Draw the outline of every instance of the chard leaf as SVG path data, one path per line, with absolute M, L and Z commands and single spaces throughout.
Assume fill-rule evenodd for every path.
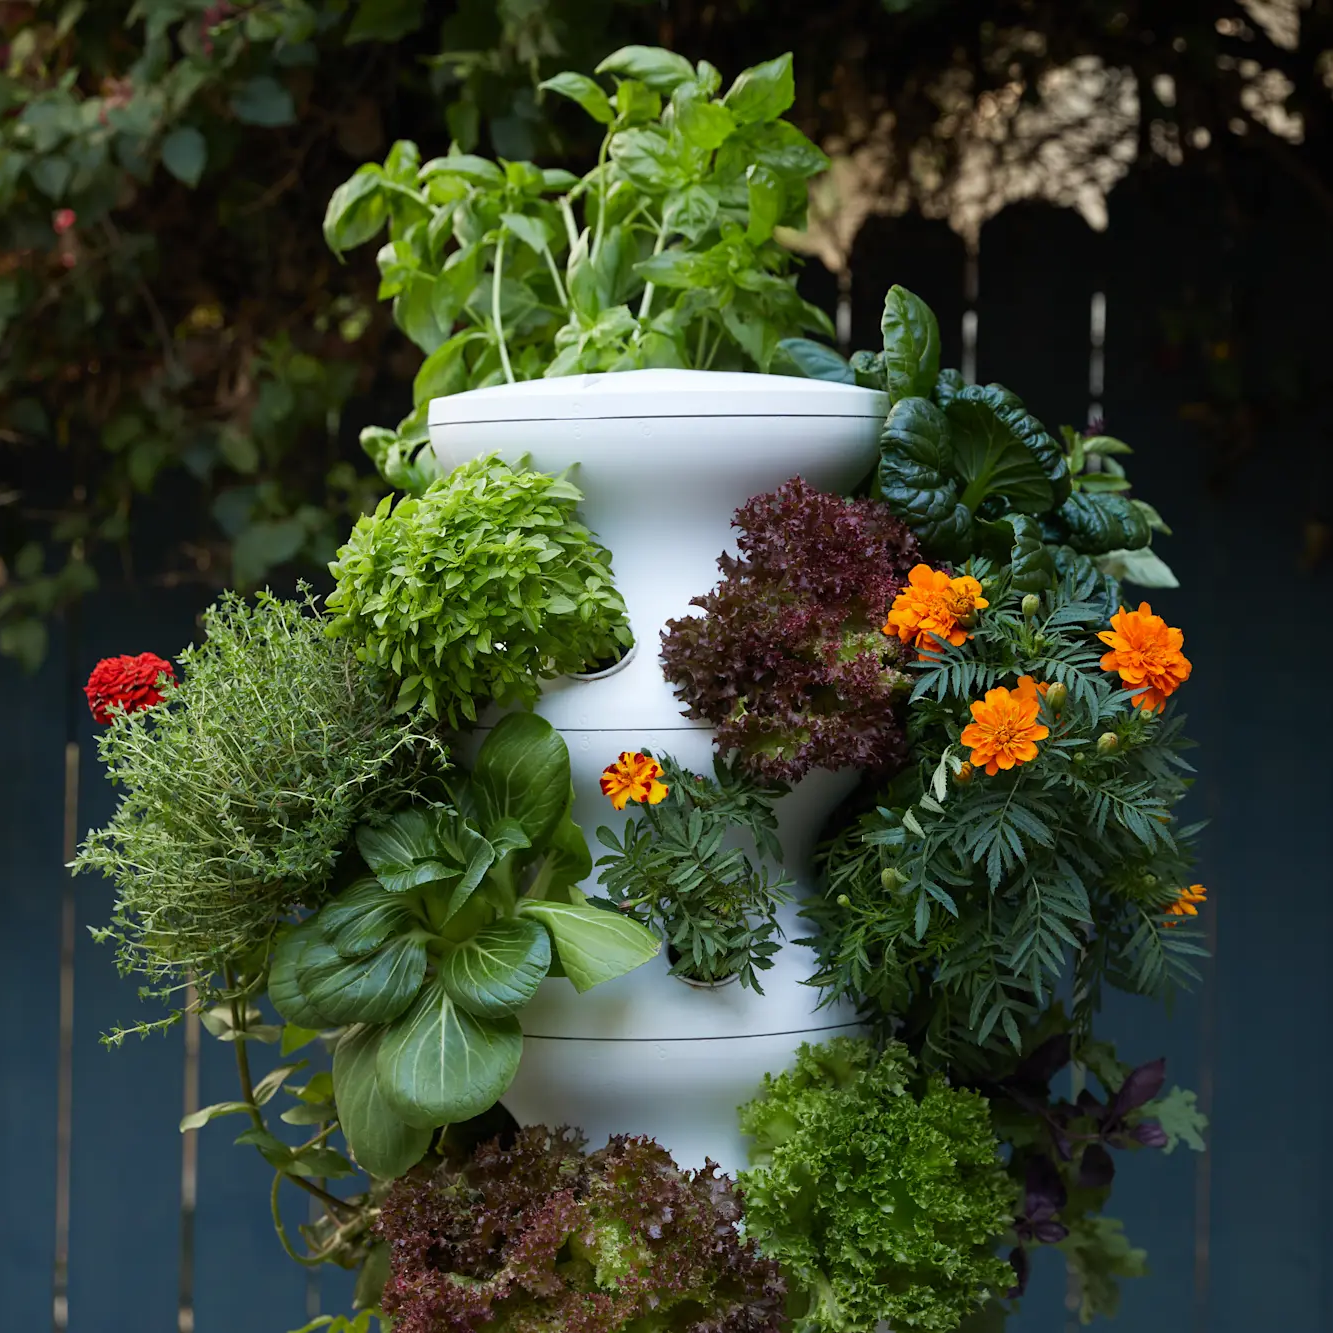
M 1111 492 L 1092 493 L 1082 489 L 1067 498 L 1059 509 L 1058 518 L 1068 533 L 1068 543 L 1077 550 L 1094 556 L 1116 551 L 1132 551 L 1147 546 L 1151 537 L 1150 522 L 1143 510 L 1122 494 Z
M 333 1086 L 339 1122 L 356 1162 L 371 1175 L 383 1179 L 397 1179 L 419 1161 L 430 1145 L 432 1129 L 410 1127 L 394 1114 L 380 1092 L 376 1080 L 376 1062 L 384 1028 L 355 1025 L 342 1036 L 335 1051 L 333 1065 Z
M 427 1129 L 471 1119 L 492 1107 L 512 1083 L 522 1052 L 522 1031 L 514 1016 L 475 1017 L 456 1004 L 438 978 L 422 991 L 415 1004 L 383 1033 L 376 1060 L 376 1083 L 390 1109 L 409 1125 Z
M 515 1013 L 527 1004 L 548 972 L 551 960 L 550 936 L 537 921 L 511 917 L 483 928 L 470 938 L 446 951 L 439 963 L 440 982 L 456 1004 L 476 1016 L 491 1016 Z
M 660 951 L 661 941 L 649 928 L 615 911 L 591 906 L 525 899 L 519 904 L 518 913 L 541 923 L 549 931 L 565 974 L 580 993 L 596 985 L 623 975 L 651 959 Z
M 311 945 L 303 952 L 297 975 L 299 986 L 314 1008 L 334 1025 L 353 1022 L 384 1023 L 396 1018 L 409 1006 L 422 986 L 427 960 L 424 940 L 416 935 L 401 935 L 366 958 L 343 959 L 331 945 Z

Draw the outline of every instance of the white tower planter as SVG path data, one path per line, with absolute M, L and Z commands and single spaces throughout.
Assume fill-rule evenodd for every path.
M 584 829 L 596 860 L 604 851 L 594 836 L 598 825 L 616 827 L 634 812 L 617 816 L 598 787 L 601 771 L 626 749 L 669 753 L 688 769 L 711 773 L 713 731 L 684 717 L 659 661 L 660 633 L 668 619 L 691 614 L 690 599 L 714 587 L 721 551 L 735 551 L 732 516 L 743 502 L 799 474 L 817 488 L 844 492 L 872 467 L 888 402 L 872 390 L 786 377 L 670 370 L 647 370 L 517 383 L 433 400 L 429 416 L 431 446 L 446 469 L 488 452 L 556 474 L 576 464 L 572 478 L 585 495 L 582 516 L 613 555 L 614 572 L 629 612 L 636 648 L 601 676 L 549 682 L 536 710 L 563 734 L 572 756 L 576 820 Z M 519 1074 L 503 1101 L 519 1122 L 578 1125 L 597 1148 L 613 1133 L 651 1134 L 687 1168 L 710 1157 L 731 1173 L 745 1164 L 745 1142 L 737 1126 L 736 1107 L 755 1094 L 764 1073 L 785 1069 L 800 1044 L 856 1028 L 854 1013 L 844 1005 L 817 1009 L 819 993 L 803 983 L 815 970 L 812 952 L 788 942 L 761 980 L 763 996 L 735 982 L 705 988 L 669 975 L 666 955 L 580 997 L 566 979 L 548 979 L 521 1016 L 526 1042 Z M 810 774 L 777 808 L 787 871 L 802 880 L 822 820 L 855 780 L 853 772 Z M 792 909 L 782 921 L 789 941 L 804 932 Z M 595 876 L 585 889 L 598 894 Z

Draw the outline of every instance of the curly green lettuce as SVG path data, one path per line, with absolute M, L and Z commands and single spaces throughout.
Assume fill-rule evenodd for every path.
M 803 1046 L 791 1071 L 766 1078 L 763 1093 L 740 1110 L 742 1129 L 754 1139 L 751 1168 L 738 1176 L 746 1207 L 746 1232 L 765 1255 L 781 1263 L 794 1296 L 789 1305 L 793 1333 L 871 1333 L 881 1319 L 895 1329 L 952 1330 L 968 1315 L 1012 1285 L 1014 1271 L 994 1250 L 1012 1221 L 1014 1189 L 1002 1166 L 985 1098 L 920 1074 L 905 1047 L 893 1043 L 879 1056 L 864 1039 L 841 1037 L 819 1046 Z

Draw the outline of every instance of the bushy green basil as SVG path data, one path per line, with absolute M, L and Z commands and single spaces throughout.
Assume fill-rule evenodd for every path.
M 574 514 L 582 494 L 569 481 L 486 457 L 468 462 L 427 487 L 420 496 L 383 500 L 373 515 L 362 516 L 331 568 L 338 584 L 326 603 L 335 616 L 329 632 L 356 640 L 359 656 L 389 671 L 398 681 L 396 708 L 402 713 L 418 706 L 456 728 L 490 700 L 531 705 L 540 681 L 619 657 L 631 640 L 623 599 L 613 586 L 610 554 Z
M 620 914 L 588 903 L 577 886 L 593 869 L 583 836 L 569 815 L 572 798 L 568 750 L 558 733 L 536 715 L 521 713 L 504 718 L 484 741 L 470 775 L 452 780 L 447 802 L 411 805 L 380 825 L 364 824 L 357 830 L 357 848 L 370 871 L 284 936 L 276 948 L 269 979 L 269 998 L 286 1021 L 308 1029 L 348 1026 L 335 1051 L 333 1083 L 340 1124 L 360 1165 L 376 1177 L 399 1176 L 424 1154 L 436 1128 L 478 1116 L 499 1101 L 517 1071 L 524 1041 L 517 1016 L 548 975 L 565 975 L 579 992 L 624 974 L 656 954 L 661 944 L 650 930 Z
M 596 70 L 610 82 L 568 72 L 546 80 L 542 89 L 573 101 L 606 130 L 597 165 L 586 176 L 456 153 L 422 163 L 415 144 L 399 142 L 383 164 L 366 164 L 333 195 L 325 219 L 326 240 L 338 254 L 371 240 L 388 225 L 389 240 L 378 253 L 381 299 L 393 299 L 396 322 L 427 356 L 414 385 L 415 411 L 393 432 L 372 428 L 362 442 L 395 485 L 411 483 L 410 460 L 426 439 L 425 412 L 431 398 L 477 387 L 545 376 L 650 367 L 769 370 L 783 338 L 809 330 L 833 335 L 827 315 L 798 296 L 791 274 L 793 258 L 775 239 L 776 228 L 805 226 L 808 180 L 828 165 L 823 153 L 783 117 L 795 98 L 790 54 L 744 71 L 724 94 L 718 70 L 660 49 L 635 46 L 613 53 Z

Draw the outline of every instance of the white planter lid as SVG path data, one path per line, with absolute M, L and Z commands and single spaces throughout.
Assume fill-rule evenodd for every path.
M 431 400 L 428 419 L 431 426 L 497 422 L 709 417 L 839 417 L 883 419 L 888 409 L 887 394 L 862 387 L 779 375 L 670 369 L 651 369 L 534 380 L 483 388 Z

